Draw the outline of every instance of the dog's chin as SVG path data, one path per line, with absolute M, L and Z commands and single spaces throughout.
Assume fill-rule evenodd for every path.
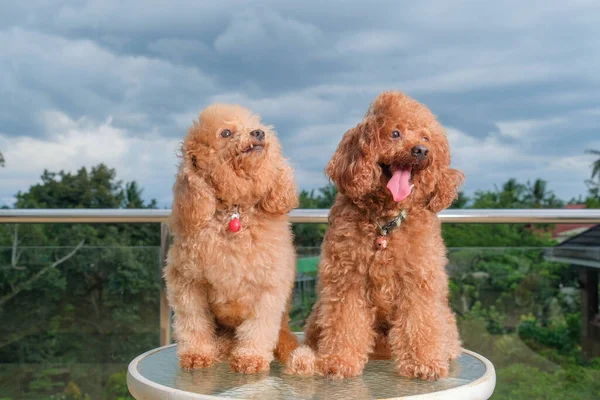
M 262 174 L 264 163 L 267 162 L 268 147 L 263 145 L 253 145 L 255 146 L 243 148 L 236 153 L 231 160 L 231 168 L 235 171 L 238 176 L 247 176 L 245 177 L 260 175 Z
M 247 174 L 251 174 L 258 171 L 263 162 L 266 160 L 266 156 L 268 152 L 268 145 L 264 144 L 250 144 L 235 149 L 234 152 L 229 155 L 231 166 L 236 172 L 243 172 Z
M 251 143 L 241 149 L 240 156 L 249 156 L 264 155 L 265 152 L 266 154 L 267 146 L 264 144 L 259 144 Z

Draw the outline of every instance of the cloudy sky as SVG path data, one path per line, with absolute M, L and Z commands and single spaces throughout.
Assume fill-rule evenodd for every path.
M 71 170 L 103 162 L 116 169 L 121 180 L 137 180 L 145 189 L 144 196 L 158 199 L 160 206 L 170 206 L 177 146 L 197 113 L 211 102 L 234 102 L 250 107 L 275 126 L 302 188 L 310 189 L 325 184 L 323 169 L 344 131 L 357 123 L 374 97 L 382 90 L 400 89 L 428 105 L 447 128 L 456 166 L 467 173 L 466 193 L 495 187 L 509 178 L 549 180 L 550 188 L 565 200 L 585 193 L 593 156 L 583 154 L 589 148 L 600 149 L 600 5 L 597 0 L 479 2 L 475 1 L 426 1 L 407 6 L 395 1 L 289 1 L 103 0 L 24 0 L 0 3 L 0 149 L 7 163 L 0 171 L 0 204 L 11 204 L 15 193 L 38 181 L 43 170 Z

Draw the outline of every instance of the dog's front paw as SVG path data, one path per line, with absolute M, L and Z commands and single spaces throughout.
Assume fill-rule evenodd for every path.
M 400 375 L 413 379 L 416 378 L 429 381 L 435 381 L 448 375 L 449 369 L 449 362 L 445 360 L 433 360 L 423 361 L 410 359 L 408 360 L 402 360 L 397 362 L 397 370 Z
M 190 351 L 186 350 L 179 353 L 179 361 L 180 367 L 186 369 L 207 368 L 211 366 L 215 363 L 216 359 L 214 351 Z
M 270 370 L 270 362 L 265 358 L 258 355 L 236 354 L 231 356 L 230 362 L 230 366 L 233 371 L 240 373 L 253 374 Z
M 334 379 L 339 379 L 350 378 L 358 376 L 362 373 L 364 367 L 364 363 L 357 359 L 353 360 L 342 356 L 333 354 L 329 355 L 320 355 L 317 359 L 317 369 L 319 373 L 327 378 Z

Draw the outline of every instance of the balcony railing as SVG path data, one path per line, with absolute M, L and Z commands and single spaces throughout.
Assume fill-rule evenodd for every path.
M 449 273 L 458 284 L 453 293 L 453 303 L 459 312 L 464 309 L 477 310 L 470 313 L 487 322 L 485 327 L 476 326 L 472 320 L 466 319 L 462 328 L 468 343 L 477 343 L 484 340 L 492 342 L 487 332 L 492 331 L 510 341 L 513 333 L 503 328 L 503 321 L 491 311 L 481 311 L 472 303 L 474 297 L 485 306 L 505 303 L 506 324 L 512 330 L 519 323 L 530 331 L 521 333 L 525 339 L 536 334 L 534 323 L 528 320 L 519 322 L 519 317 L 536 315 L 537 307 L 551 307 L 547 305 L 539 306 L 534 300 L 532 305 L 522 303 L 531 300 L 522 295 L 535 296 L 538 290 L 547 290 L 542 286 L 535 286 L 538 278 L 538 265 L 545 260 L 563 262 L 576 256 L 580 259 L 585 255 L 595 259 L 600 250 L 597 244 L 589 248 L 566 248 L 561 251 L 556 248 L 450 248 Z M 100 260 L 119 260 L 123 257 L 137 258 L 144 266 L 158 265 L 163 266 L 170 242 L 167 222 L 171 211 L 167 209 L 2 209 L 0 213 L 0 224 L 59 224 L 156 223 L 161 225 L 161 239 L 160 248 L 134 248 L 129 254 L 127 248 L 82 247 L 80 258 L 94 264 Z M 450 209 L 439 213 L 441 223 L 473 224 L 600 224 L 600 209 L 575 210 L 555 209 L 482 209 L 476 210 Z M 494 270 L 498 264 L 507 263 L 507 270 L 513 268 L 512 261 L 518 257 L 531 272 L 528 276 L 533 280 L 521 279 L 522 288 L 516 290 L 516 298 L 504 298 L 504 293 L 497 288 L 490 288 L 481 283 L 483 274 L 478 263 L 487 262 L 491 271 L 486 279 L 495 279 L 494 274 L 506 274 L 506 270 Z M 554 371 L 556 364 L 543 359 L 520 342 L 506 342 L 499 340 L 493 345 L 480 344 L 487 349 L 498 348 L 491 358 L 507 365 L 524 360 L 535 360 L 530 363 L 543 370 Z M 300 224 L 327 223 L 329 209 L 298 209 L 290 212 L 290 222 Z M 160 293 L 160 345 L 171 343 L 171 312 L 167 302 L 163 284 Z M 559 297 L 564 297 L 568 300 L 580 296 L 567 287 L 561 287 Z M 299 256 L 317 256 L 319 248 L 299 249 Z M 37 252 L 32 259 L 51 255 L 43 249 L 31 248 L 24 252 Z M 594 298 L 584 298 L 588 309 L 598 310 Z M 112 343 L 105 335 L 94 339 L 102 343 Z M 315 293 L 301 293 L 307 295 L 306 304 L 312 303 Z M 594 286 L 593 276 L 598 276 L 590 274 L 587 281 L 589 287 Z M 302 284 L 312 284 L 312 280 L 306 283 L 307 276 L 302 276 Z M 156 310 L 150 319 L 156 322 Z M 532 259 L 530 268 L 525 264 Z M 477 291 L 477 297 L 472 294 L 473 290 Z M 2 374 L 0 374 L 0 387 L 2 384 Z M 159 292 L 157 283 L 154 290 Z M 511 302 L 519 302 L 517 307 Z M 521 266 L 515 264 L 515 270 Z M 508 346 L 509 352 L 502 346 Z M 511 377 L 505 377 L 507 383 Z
M 166 223 L 171 213 L 171 209 L 6 209 L 0 211 L 0 223 L 161 223 L 161 265 L 164 265 L 170 241 L 168 228 Z M 533 224 L 556 223 L 583 224 L 600 223 L 600 210 L 594 209 L 577 210 L 551 209 L 452 209 L 442 211 L 438 216 L 442 223 L 520 223 Z M 289 214 L 291 223 L 327 223 L 329 209 L 295 209 Z M 161 292 L 160 343 L 164 345 L 171 342 L 171 311 L 168 306 L 163 285 Z
M 166 209 L 6 209 L 0 211 L 0 223 L 162 223 L 167 221 L 172 210 Z M 438 215 L 442 223 L 573 223 L 580 224 L 600 223 L 600 209 L 569 210 L 563 209 L 452 209 L 443 211 Z M 295 209 L 290 214 L 290 222 L 295 223 L 327 223 L 329 209 Z

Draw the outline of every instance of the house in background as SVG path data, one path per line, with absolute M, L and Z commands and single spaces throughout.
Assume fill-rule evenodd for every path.
M 582 347 L 585 356 L 590 358 L 600 356 L 600 321 L 599 298 L 600 247 L 600 225 L 593 225 L 589 227 L 576 226 L 570 230 L 562 230 L 558 234 L 580 230 L 579 234 L 566 238 L 556 246 L 547 251 L 545 257 L 551 261 L 566 263 L 580 270 L 581 301 Z
M 572 237 L 582 233 L 588 229 L 594 226 L 593 224 L 557 224 L 551 234 L 551 237 L 556 240 L 560 243 Z M 586 208 L 585 204 L 570 204 L 563 207 L 566 209 L 584 209 Z

